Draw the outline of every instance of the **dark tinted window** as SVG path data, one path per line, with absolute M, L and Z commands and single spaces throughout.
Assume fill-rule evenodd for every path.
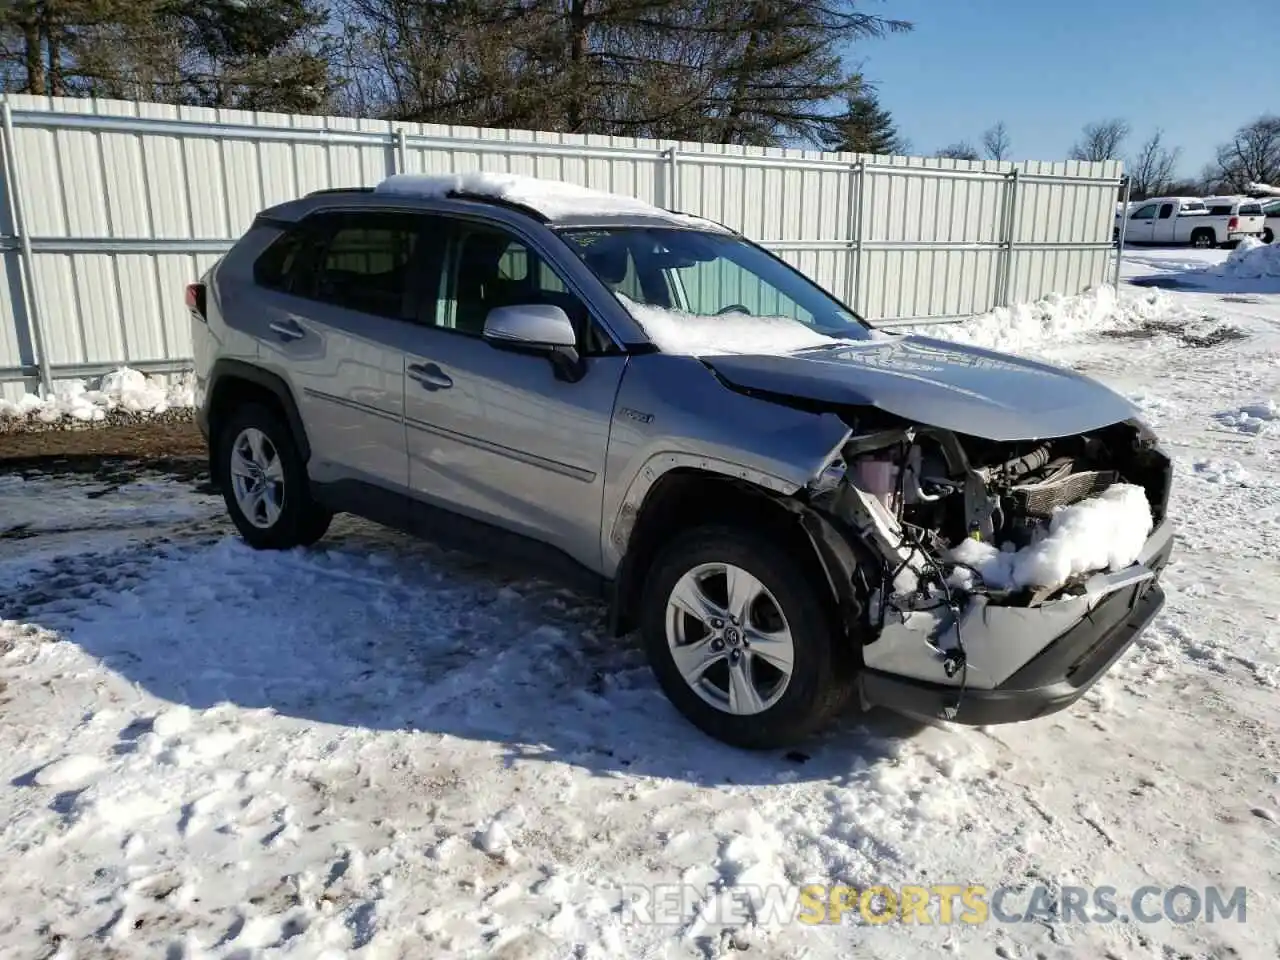
M 1164 219 L 1170 218 L 1174 209 L 1174 205 L 1170 203 L 1166 203 L 1160 207 L 1159 218 Z
M 1155 204 L 1149 204 L 1141 208 L 1132 214 L 1132 219 L 1151 219 L 1155 217 L 1157 208 Z
M 317 237 L 317 245 L 305 276 L 294 282 L 293 292 L 340 307 L 397 319 L 408 317 L 408 276 L 418 237 L 416 218 L 408 214 L 370 213 L 327 216 Z
M 1262 215 L 1262 208 L 1260 204 L 1244 204 L 1239 209 L 1239 214 L 1242 216 L 1257 216 Z
M 290 287 L 294 269 L 299 262 L 305 243 L 305 234 L 297 228 L 279 236 L 259 257 L 254 265 L 254 274 L 255 282 L 262 286 L 274 289 L 287 291 Z
M 1232 214 L 1232 206 L 1228 205 L 1216 205 L 1209 207 L 1209 214 L 1215 216 L 1228 216 Z

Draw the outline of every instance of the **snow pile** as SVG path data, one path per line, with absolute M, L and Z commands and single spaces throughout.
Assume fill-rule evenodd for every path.
M 68 420 L 88 423 L 105 420 L 109 414 L 116 413 L 142 418 L 163 414 L 172 410 L 190 409 L 195 405 L 194 384 L 190 375 L 177 378 L 171 385 L 128 367 L 123 367 L 102 377 L 100 384 L 92 390 L 84 379 L 55 382 L 53 395 L 44 399 L 28 393 L 16 402 L 0 399 L 0 424 L 7 420 L 25 420 L 48 424 Z
M 1250 237 L 1245 237 L 1230 254 L 1225 262 L 1217 268 L 1210 268 L 1215 275 L 1239 279 L 1251 279 L 1280 278 L 1280 243 L 1264 244 Z
M 1153 526 L 1149 504 L 1141 487 L 1129 484 L 1116 484 L 1097 496 L 1059 509 L 1051 519 L 1048 533 L 1036 542 L 1017 550 L 1003 549 L 974 540 L 964 540 L 949 552 L 948 560 L 964 565 L 953 577 L 954 586 L 972 586 L 972 570 L 976 572 L 986 586 L 993 589 L 1033 587 L 1056 590 L 1074 576 L 1096 571 L 1122 569 L 1135 563 Z
M 705 316 L 641 304 L 621 294 L 615 294 L 662 352 L 673 355 L 706 356 L 733 354 L 781 354 L 808 348 L 832 345 L 843 341 L 820 333 L 794 318 L 730 314 L 715 316 Z
M 1246 405 L 1214 415 L 1214 419 L 1224 426 L 1241 433 L 1259 435 L 1268 430 L 1280 421 L 1280 405 L 1275 400 L 1269 399 L 1259 403 Z
M 1036 302 L 999 308 L 959 323 L 893 328 L 894 332 L 923 335 L 1008 352 L 1026 351 L 1048 343 L 1059 343 L 1084 334 L 1120 329 L 1133 329 L 1153 321 L 1168 321 L 1177 317 L 1185 319 L 1193 316 L 1173 296 L 1159 290 L 1119 294 L 1112 286 L 1104 285 L 1074 296 L 1051 294 Z
M 596 190 L 561 181 L 542 179 L 515 174 L 476 171 L 467 173 L 435 175 L 417 174 L 398 174 L 387 178 L 374 188 L 377 193 L 426 198 L 442 198 L 451 195 L 468 195 L 492 198 L 529 207 L 552 219 L 573 215 L 603 215 L 618 214 L 665 215 L 659 208 L 638 199 Z

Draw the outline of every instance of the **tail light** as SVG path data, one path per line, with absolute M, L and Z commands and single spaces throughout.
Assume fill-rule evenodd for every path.
M 1236 230 L 1239 225 L 1239 217 L 1234 216 L 1229 219 L 1228 226 L 1228 230 Z
M 206 285 L 198 282 L 187 284 L 185 298 L 187 307 L 190 313 L 201 320 L 206 320 Z

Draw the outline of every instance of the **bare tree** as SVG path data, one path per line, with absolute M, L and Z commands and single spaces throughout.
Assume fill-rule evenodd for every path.
M 983 133 L 982 138 L 983 151 L 988 159 L 999 161 L 1009 159 L 1012 149 L 1011 139 L 1004 121 L 999 121 Z
M 1121 119 L 1112 119 L 1087 124 L 1083 127 L 1081 139 L 1072 146 L 1069 155 L 1071 159 L 1082 161 L 1102 161 L 1119 159 L 1123 143 L 1128 137 L 1130 130 L 1129 124 Z
M 1130 196 L 1136 200 L 1161 194 L 1169 188 L 1181 151 L 1178 147 L 1170 149 L 1164 145 L 1163 130 L 1157 129 L 1129 162 L 1132 191 Z
M 1264 115 L 1238 130 L 1232 141 L 1219 147 L 1214 161 L 1205 171 L 1206 179 L 1212 180 L 1218 189 L 1233 193 L 1244 192 L 1251 183 L 1269 184 L 1280 182 L 1280 115 Z
M 935 157 L 961 160 L 976 161 L 981 159 L 977 150 L 969 141 L 960 141 L 942 148 L 935 153 Z

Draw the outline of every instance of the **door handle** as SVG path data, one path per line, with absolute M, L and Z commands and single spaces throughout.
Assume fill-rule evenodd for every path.
M 304 330 L 299 324 L 292 320 L 286 321 L 276 321 L 271 323 L 269 327 L 282 341 L 291 341 L 300 339 L 306 335 Z
M 453 387 L 453 380 L 441 370 L 439 366 L 433 363 L 427 364 L 412 364 L 407 369 L 408 376 L 418 382 L 423 388 L 431 391 Z

